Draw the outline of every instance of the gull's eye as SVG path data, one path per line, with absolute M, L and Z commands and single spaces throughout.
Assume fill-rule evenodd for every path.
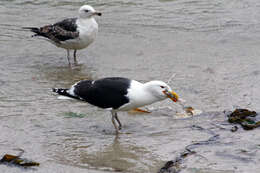
M 87 10 L 84 10 L 86 13 L 90 11 L 86 9 Z
M 163 86 L 160 86 L 162 89 L 166 87 Z

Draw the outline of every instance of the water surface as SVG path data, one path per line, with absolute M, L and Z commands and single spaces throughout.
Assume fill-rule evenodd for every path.
M 81 172 L 103 173 L 108 172 L 157 172 L 166 161 L 173 159 L 188 145 L 193 142 L 207 139 L 213 134 L 192 128 L 193 123 L 220 135 L 220 140 L 213 144 L 196 148 L 198 154 L 187 159 L 182 172 L 196 173 L 259 172 L 259 129 L 247 132 L 240 129 L 235 134 L 228 130 L 232 127 L 225 124 L 223 129 L 213 124 L 223 124 L 226 120 L 223 110 L 231 110 L 241 107 L 259 111 L 260 99 L 260 67 L 259 50 L 260 36 L 259 11 L 260 5 L 259 1 L 217 0 L 213 1 L 203 0 L 143 0 L 139 1 L 121 0 L 110 0 L 88 1 L 95 9 L 103 13 L 103 17 L 96 17 L 100 27 L 97 40 L 88 48 L 78 52 L 78 58 L 81 65 L 70 69 L 67 64 L 66 51 L 58 48 L 43 40 L 30 37 L 31 33 L 20 30 L 24 26 L 39 26 L 53 23 L 64 18 L 76 16 L 78 8 L 85 3 L 80 0 L 71 1 L 67 0 L 1 0 L 0 5 L 0 60 L 0 154 L 8 153 L 13 154 L 18 153 L 17 148 L 23 148 L 26 152 L 23 156 L 42 163 L 36 170 L 28 170 L 0 165 L 1 172 Z M 49 89 L 53 87 L 68 87 L 75 82 L 82 79 L 94 79 L 111 76 L 121 76 L 135 79 L 143 82 L 156 79 L 167 81 L 173 75 L 175 75 L 170 85 L 190 105 L 203 111 L 203 114 L 194 118 L 180 119 L 175 115 L 181 107 L 167 100 L 147 107 L 155 111 L 150 115 L 120 113 L 119 116 L 123 124 L 124 131 L 131 133 L 115 137 L 110 113 L 81 102 L 66 100 L 59 100 Z

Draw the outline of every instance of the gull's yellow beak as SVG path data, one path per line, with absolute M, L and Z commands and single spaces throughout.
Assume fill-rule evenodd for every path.
M 178 101 L 179 96 L 173 91 L 163 91 L 164 94 L 173 101 L 176 102 Z

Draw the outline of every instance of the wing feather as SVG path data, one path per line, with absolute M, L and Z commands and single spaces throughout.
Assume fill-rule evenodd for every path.
M 88 80 L 81 81 L 74 86 L 75 87 L 74 91 L 75 95 L 76 95 L 81 98 L 93 105 L 103 108 L 111 108 L 116 109 L 125 104 L 129 102 L 129 98 L 125 95 L 127 95 L 127 89 L 129 88 L 130 84 L 130 80 L 125 78 L 105 78 L 94 81 Z
M 24 29 L 30 29 L 32 32 L 37 33 L 33 36 L 42 36 L 47 38 L 59 44 L 61 41 L 65 41 L 70 39 L 74 39 L 78 37 L 79 37 L 79 31 L 78 33 L 76 22 L 77 18 L 69 18 L 64 20 L 63 20 L 52 25 L 47 25 L 39 28 L 31 27 L 24 27 Z

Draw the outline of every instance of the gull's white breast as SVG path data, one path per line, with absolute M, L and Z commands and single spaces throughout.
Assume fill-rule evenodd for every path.
M 129 103 L 126 104 L 120 107 L 118 110 L 123 111 L 125 111 L 133 109 L 147 105 L 151 104 L 159 100 L 158 99 L 158 98 L 154 96 L 148 91 L 145 89 L 144 84 L 141 83 L 137 81 L 132 80 L 130 86 L 130 87 L 128 90 L 128 94 L 126 95 L 129 99 Z
M 88 47 L 95 39 L 97 35 L 98 31 L 98 25 L 94 18 L 89 18 L 91 19 L 78 19 L 76 23 L 78 27 L 77 29 L 79 33 L 79 37 L 75 39 L 72 39 L 61 42 L 62 43 L 58 46 L 67 49 L 82 49 Z

